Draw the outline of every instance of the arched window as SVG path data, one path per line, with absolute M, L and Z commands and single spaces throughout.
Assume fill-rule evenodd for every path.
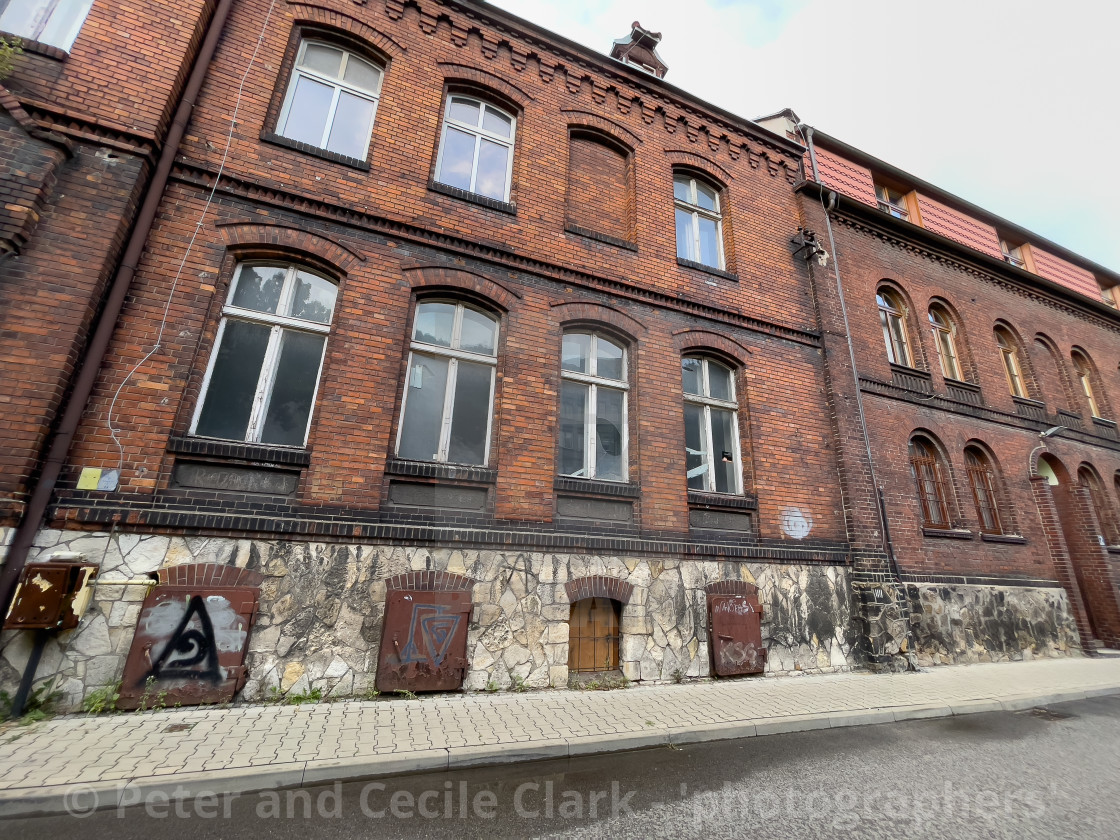
M 305 445 L 327 338 L 334 312 L 337 287 L 333 282 L 296 265 L 244 264 L 237 266 L 203 386 L 203 393 L 190 433 L 201 436 L 270 444 L 298 446 Z
M 690 173 L 680 172 L 674 174 L 674 191 L 678 258 L 721 269 L 725 268 L 722 233 L 722 219 L 719 189 Z
M 626 349 L 614 339 L 594 331 L 569 331 L 563 335 L 561 367 L 560 452 L 560 474 L 567 476 L 625 482 L 628 474 L 627 379 Z
M 955 335 L 957 327 L 946 309 L 942 305 L 932 304 L 929 310 L 929 319 L 942 370 L 945 378 L 959 381 L 963 379 Z
M 910 440 L 909 450 L 911 470 L 917 486 L 924 524 L 933 528 L 949 528 L 951 524 L 948 501 L 949 497 L 945 469 L 934 445 L 925 437 L 917 436 Z
M 417 303 L 397 447 L 398 457 L 409 459 L 479 465 L 485 465 L 488 459 L 498 336 L 498 320 L 491 314 L 456 301 L 426 301 Z
M 1077 379 L 1086 398 L 1093 417 L 1102 417 L 1099 397 L 1095 389 L 1094 373 L 1090 360 L 1082 353 L 1076 350 L 1072 354 L 1072 359 Z
M 449 94 L 445 111 L 442 137 L 436 169 L 436 180 L 443 184 L 503 202 L 509 201 L 516 120 L 514 116 L 488 102 L 467 96 Z
M 981 532 L 992 534 L 1006 534 L 1004 518 L 1000 511 L 997 477 L 991 459 L 979 446 L 967 446 L 964 451 L 967 474 Z
M 1019 344 L 1013 335 L 1005 327 L 997 326 L 994 333 L 1001 357 L 1010 392 L 1014 396 L 1027 399 L 1028 393 L 1023 378 Z
M 382 69 L 352 53 L 329 44 L 305 40 L 300 46 L 277 127 L 277 135 L 355 159 L 366 159 L 383 75 Z
M 1117 526 L 1117 522 L 1113 506 L 1105 493 L 1104 488 L 1096 472 L 1086 464 L 1078 469 L 1078 479 L 1088 490 L 1090 501 L 1096 515 L 1101 531 L 1100 535 L 1107 544 L 1114 545 L 1120 543 L 1120 530 Z
M 738 494 L 742 492 L 741 481 L 742 474 L 734 375 L 730 368 L 712 359 L 701 357 L 685 357 L 682 361 L 685 425 L 685 443 L 688 487 L 695 490 L 720 493 Z
M 570 672 L 586 673 L 616 670 L 619 666 L 619 633 L 621 606 L 618 602 L 608 598 L 594 597 L 578 601 L 571 606 L 569 633 L 569 654 L 568 667 Z
M 908 343 L 904 308 L 896 293 L 885 287 L 881 287 L 876 296 L 886 349 L 889 361 L 895 364 L 908 367 L 914 367 Z

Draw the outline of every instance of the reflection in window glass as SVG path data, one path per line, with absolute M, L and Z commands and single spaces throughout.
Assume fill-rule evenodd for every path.
M 468 97 L 453 95 L 448 99 L 435 178 L 441 183 L 501 201 L 509 201 L 515 121 L 512 116 L 490 104 Z
M 689 174 L 679 173 L 674 178 L 674 194 L 678 257 L 720 269 L 724 267 L 722 247 L 721 216 L 718 191 Z
M 335 283 L 296 266 L 242 264 L 237 268 L 203 390 L 203 394 L 190 433 L 203 436 L 279 445 L 303 446 L 306 439 L 337 293 Z
M 301 45 L 277 128 L 277 133 L 292 140 L 359 160 L 366 158 L 381 85 L 382 69 L 354 54 L 326 44 L 305 41 Z
M 417 305 L 397 446 L 397 456 L 408 459 L 482 465 L 487 463 L 492 411 L 498 329 L 497 320 L 488 314 L 460 303 L 426 300 Z
M 705 492 L 741 494 L 741 462 L 734 383 L 731 369 L 714 360 L 703 357 L 684 357 L 681 362 L 683 387 L 685 398 L 684 412 L 685 420 L 686 477 L 689 489 Z
M 625 349 L 618 343 L 598 333 L 573 331 L 564 334 L 561 364 L 562 376 L 560 418 L 560 475 L 614 481 L 626 481 L 628 472 L 627 390 Z

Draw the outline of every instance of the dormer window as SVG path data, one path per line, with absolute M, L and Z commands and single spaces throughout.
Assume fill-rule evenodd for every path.
M 897 190 L 881 185 L 876 185 L 876 192 L 879 210 L 902 220 L 909 220 L 910 216 L 905 195 Z
M 1018 245 L 1013 245 L 1005 239 L 1000 239 L 1000 247 L 1004 261 L 1020 269 L 1026 269 L 1027 267 L 1022 244 Z

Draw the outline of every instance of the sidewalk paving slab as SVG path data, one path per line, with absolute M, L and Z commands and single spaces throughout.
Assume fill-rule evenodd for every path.
M 1120 694 L 1120 656 L 1105 655 L 1012 663 L 936 667 L 919 673 L 873 675 L 859 672 L 804 677 L 704 681 L 602 692 L 546 691 L 517 694 L 465 694 L 418 700 L 345 701 L 288 707 L 260 706 L 172 710 L 94 717 L 68 716 L 24 726 L 0 725 L 0 817 L 123 807 L 157 796 L 180 799 L 202 794 L 230 794 L 486 765 L 569 758 L 600 753 L 691 744 L 762 735 L 997 711 L 1016 712 L 1072 700 Z

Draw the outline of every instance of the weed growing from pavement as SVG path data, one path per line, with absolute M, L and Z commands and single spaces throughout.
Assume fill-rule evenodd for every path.
M 122 682 L 118 680 L 93 690 L 82 700 L 82 711 L 92 716 L 115 711 Z

